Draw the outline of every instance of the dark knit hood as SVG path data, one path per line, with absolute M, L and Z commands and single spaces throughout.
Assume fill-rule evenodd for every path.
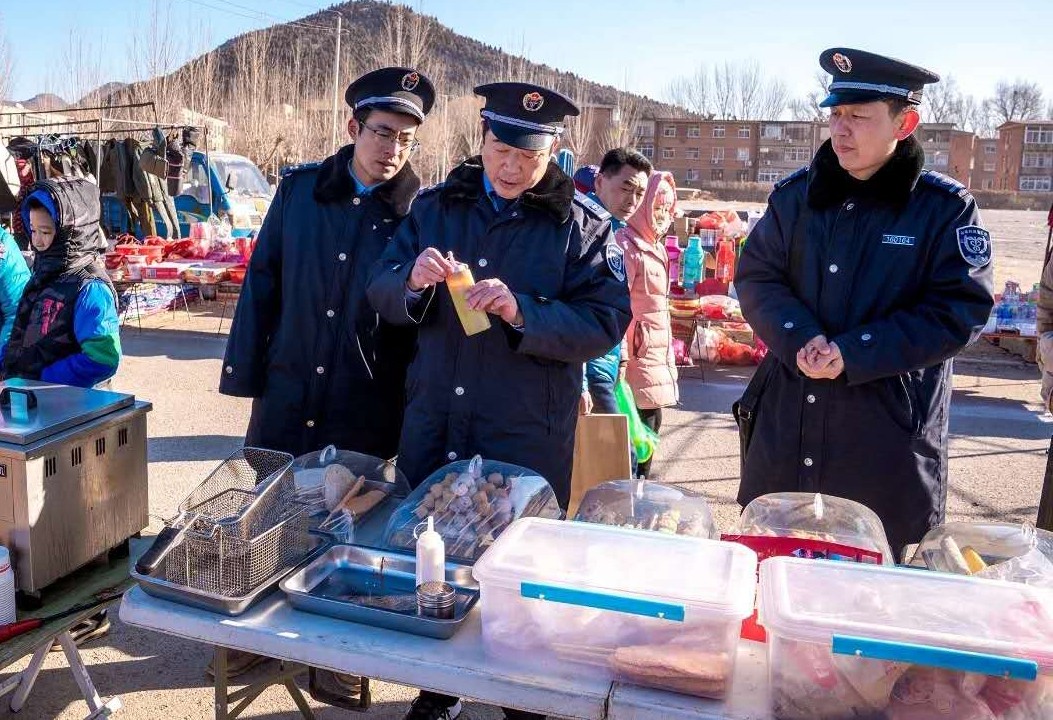
M 351 144 L 343 147 L 334 155 L 327 158 L 320 167 L 313 193 L 315 199 L 322 203 L 340 202 L 352 199 L 357 193 L 349 168 L 354 155 L 355 146 Z M 372 191 L 372 195 L 389 205 L 399 217 L 407 216 L 411 204 L 422 184 L 410 165 L 407 161 L 396 175 L 378 186 Z
M 905 204 L 913 191 L 923 171 L 925 156 L 920 144 L 912 135 L 898 143 L 893 155 L 872 177 L 865 181 L 857 180 L 842 168 L 829 139 L 820 147 L 808 171 L 808 185 L 807 198 L 810 208 L 820 209 L 839 204 L 850 197 L 861 198 L 869 197 L 891 205 L 900 206 Z
M 573 182 L 556 163 L 550 162 L 545 174 L 536 185 L 521 196 L 520 201 L 523 206 L 534 208 L 551 215 L 557 222 L 562 223 L 570 219 L 575 191 Z M 452 201 L 465 200 L 473 202 L 483 195 L 483 176 L 484 172 L 481 156 L 475 156 L 465 161 L 450 172 L 441 192 L 444 201 Z

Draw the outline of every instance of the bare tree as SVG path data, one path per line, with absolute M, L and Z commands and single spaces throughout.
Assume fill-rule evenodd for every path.
M 132 69 L 139 83 L 137 99 L 153 101 L 159 118 L 171 118 L 182 106 L 182 98 L 178 95 L 175 81 L 172 74 L 181 61 L 180 42 L 172 18 L 172 0 L 152 0 L 149 6 L 149 14 L 145 21 L 139 20 L 135 21 L 136 32 L 132 33 L 129 54 Z
M 832 79 L 828 74 L 822 71 L 818 71 L 813 76 L 814 84 L 813 89 L 802 98 L 794 100 L 789 103 L 789 108 L 793 119 L 801 121 L 825 121 L 827 112 L 819 105 L 829 93 L 829 85 Z
M 427 62 L 430 55 L 432 33 L 435 21 L 401 4 L 393 4 L 388 7 L 384 24 L 375 39 L 371 61 L 376 67 L 391 66 L 401 66 L 419 68 L 428 71 Z
M 639 98 L 623 92 L 616 113 L 612 113 L 611 122 L 602 134 L 603 148 L 614 148 L 634 145 L 636 137 L 636 130 L 642 115 L 642 108 Z
M 953 76 L 948 76 L 939 82 L 925 89 L 924 93 L 925 101 L 921 107 L 923 122 L 939 124 L 950 123 L 960 126 L 964 126 L 964 100 L 957 83 Z
M 672 103 L 704 117 L 712 117 L 713 89 L 709 68 L 703 64 L 698 67 L 692 75 L 676 78 L 666 87 L 666 98 Z
M 726 62 L 711 68 L 701 64 L 691 75 L 675 78 L 666 88 L 666 96 L 671 102 L 705 118 L 744 119 L 777 118 L 786 110 L 789 98 L 785 84 L 779 79 L 766 77 L 760 65 L 753 61 L 742 63 Z
M 590 101 L 587 82 L 579 78 L 570 96 L 578 107 L 580 111 L 579 116 L 567 118 L 566 127 L 562 140 L 562 145 L 573 152 L 578 163 L 583 164 L 589 160 L 594 146 L 598 116 L 597 109 Z
M 0 17 L 0 104 L 7 100 L 13 88 L 14 68 L 14 60 L 6 30 L 6 25 L 1 14 Z
M 971 94 L 962 98 L 961 107 L 961 127 L 974 133 L 978 136 L 987 138 L 995 136 L 995 125 L 992 118 L 990 104 L 984 101 L 978 100 Z
M 779 119 L 790 107 L 789 93 L 785 84 L 781 79 L 773 78 L 765 81 L 762 86 L 757 100 L 754 112 L 750 117 L 762 119 Z
M 997 83 L 994 96 L 986 100 L 996 126 L 1010 121 L 1038 119 L 1041 115 L 1044 107 L 1041 89 L 1037 83 L 1029 82 L 1018 78 L 1015 82 L 1001 81 Z
M 730 62 L 726 62 L 721 66 L 715 66 L 713 70 L 714 107 L 716 118 L 731 119 L 736 105 L 736 84 L 733 67 Z
M 102 58 L 102 50 L 91 42 L 91 37 L 70 27 L 64 47 L 62 57 L 63 87 L 62 94 L 72 105 L 97 106 L 102 104 L 101 90 L 103 81 Z

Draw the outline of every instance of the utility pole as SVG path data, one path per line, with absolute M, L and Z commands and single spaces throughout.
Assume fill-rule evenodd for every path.
M 333 71 L 333 87 L 331 153 L 335 153 L 338 148 L 338 117 L 340 86 L 340 61 L 342 26 L 342 16 L 337 12 L 336 38 Z

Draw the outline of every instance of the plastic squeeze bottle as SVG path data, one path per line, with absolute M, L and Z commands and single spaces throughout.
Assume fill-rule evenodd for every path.
M 666 236 L 666 250 L 669 261 L 668 270 L 670 289 L 675 285 L 679 285 L 680 275 L 680 259 L 681 251 L 678 244 L 678 236 L 670 234 Z
M 704 256 L 701 244 L 701 238 L 697 236 L 690 236 L 688 242 L 688 247 L 684 253 L 684 264 L 683 285 L 686 290 L 693 291 L 697 283 L 701 282 L 702 278 L 702 271 Z
M 417 536 L 416 547 L 416 586 L 431 582 L 442 583 L 446 581 L 445 564 L 445 545 L 442 537 L 434 528 L 434 516 L 429 516 L 427 520 L 427 528 Z
M 454 261 L 452 253 L 448 257 L 455 265 L 455 272 L 447 277 L 446 281 L 454 306 L 465 332 L 469 336 L 482 332 L 490 328 L 491 324 L 487 313 L 469 308 L 466 303 L 465 292 L 476 284 L 469 265 Z

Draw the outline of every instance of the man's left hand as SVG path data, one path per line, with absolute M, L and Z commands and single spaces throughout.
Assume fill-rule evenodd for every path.
M 521 326 L 524 322 L 516 297 L 504 283 L 497 279 L 487 279 L 478 282 L 465 293 L 466 304 L 469 308 L 489 313 L 497 316 L 510 325 Z
M 809 354 L 806 348 L 802 348 L 797 357 L 798 367 L 804 375 L 815 380 L 825 379 L 834 380 L 843 373 L 845 368 L 842 354 L 836 343 L 829 343 L 829 354 Z

